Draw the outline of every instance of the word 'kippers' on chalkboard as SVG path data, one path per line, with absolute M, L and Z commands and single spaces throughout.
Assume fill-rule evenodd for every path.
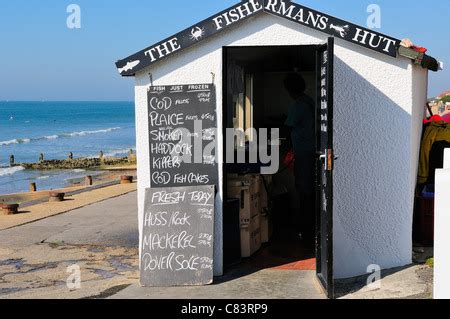
M 140 276 L 141 286 L 158 287 L 196 285 L 205 285 L 213 282 L 213 252 L 214 218 L 215 186 L 192 186 L 190 187 L 160 188 L 151 188 L 146 190 L 145 197 L 144 219 L 141 246 Z
M 151 185 L 151 187 L 169 187 L 199 185 L 218 185 L 218 167 L 216 159 L 216 141 L 217 131 L 216 98 L 214 84 L 193 84 L 191 85 L 154 86 L 149 88 L 148 97 Z

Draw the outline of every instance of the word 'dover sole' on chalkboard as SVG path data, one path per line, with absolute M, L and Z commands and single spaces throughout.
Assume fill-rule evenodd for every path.
M 214 218 L 215 186 L 190 186 L 192 187 L 152 188 L 146 190 L 145 199 L 144 221 L 141 245 L 140 276 L 141 285 L 152 287 L 178 286 L 211 284 L 213 280 L 213 252 Z
M 151 187 L 168 187 L 202 185 L 217 185 L 218 179 L 218 166 L 216 162 L 216 142 L 217 128 L 215 88 L 213 84 L 194 84 L 190 85 L 153 86 L 148 89 L 148 103 L 150 154 Z

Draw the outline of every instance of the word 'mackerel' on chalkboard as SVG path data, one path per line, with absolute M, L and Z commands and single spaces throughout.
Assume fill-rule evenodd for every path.
M 150 156 L 151 187 L 168 187 L 202 185 L 218 185 L 218 167 L 216 159 L 216 144 L 217 128 L 215 88 L 213 84 L 193 84 L 191 85 L 154 86 L 149 88 L 148 97 Z
M 141 245 L 140 278 L 141 286 L 156 287 L 198 285 L 212 284 L 213 278 L 213 252 L 214 218 L 215 186 L 192 186 L 190 187 L 160 188 L 151 188 L 146 190 L 143 228 Z

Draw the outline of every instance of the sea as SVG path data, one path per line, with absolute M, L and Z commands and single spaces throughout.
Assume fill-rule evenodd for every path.
M 94 175 L 100 172 L 87 172 L 83 170 L 62 170 L 46 171 L 26 170 L 21 167 L 9 167 L 9 159 L 12 154 L 16 163 L 31 163 L 38 162 L 40 154 L 44 154 L 44 159 L 67 159 L 71 151 L 74 158 L 85 157 L 98 157 L 101 150 L 107 156 L 126 156 L 130 149 L 135 150 L 136 141 L 135 130 L 134 102 L 26 102 L 0 101 L 0 195 L 24 192 L 28 191 L 30 182 L 36 182 L 38 190 L 55 189 L 68 186 L 72 180 L 89 175 Z

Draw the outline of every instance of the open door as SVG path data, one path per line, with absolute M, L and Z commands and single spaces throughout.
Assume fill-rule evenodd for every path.
M 334 164 L 333 143 L 333 80 L 334 58 L 334 38 L 329 38 L 327 43 L 318 47 L 316 60 L 317 70 L 317 80 L 316 125 L 316 149 L 317 153 L 316 170 L 316 245 L 317 267 L 317 275 L 329 298 L 334 298 L 333 265 L 333 168 Z

